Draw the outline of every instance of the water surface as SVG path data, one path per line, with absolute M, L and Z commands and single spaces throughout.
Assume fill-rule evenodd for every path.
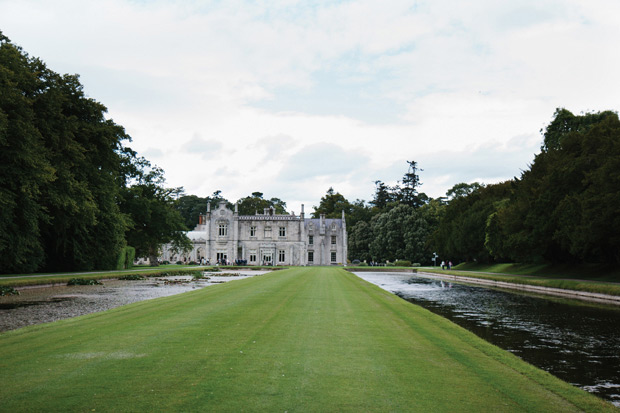
M 216 273 L 206 273 L 211 277 L 207 280 L 193 280 L 191 276 L 180 276 L 149 278 L 145 280 L 134 281 L 114 280 L 102 280 L 103 285 L 79 286 L 69 286 L 63 285 L 30 287 L 19 289 L 20 294 L 16 296 L 0 296 L 0 332 L 20 328 L 26 326 L 44 323 L 106 310 L 135 302 L 182 293 L 215 284 L 264 274 L 268 271 L 229 271 L 233 276 L 223 276 Z M 189 282 L 175 283 L 171 282 L 182 280 Z
M 545 297 L 528 294 L 461 284 L 420 277 L 412 274 L 360 272 L 356 275 L 450 320 L 492 343 L 553 374 L 562 379 L 610 401 L 620 407 L 620 307 L 585 303 L 581 301 Z

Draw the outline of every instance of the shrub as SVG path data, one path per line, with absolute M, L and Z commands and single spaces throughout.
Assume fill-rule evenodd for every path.
M 19 295 L 19 292 L 12 287 L 6 286 L 0 286 L 0 296 L 11 295 Z
M 73 278 L 68 281 L 67 285 L 69 286 L 78 285 L 102 285 L 102 283 L 95 279 L 75 278 Z
M 162 260 L 162 265 L 166 265 L 170 264 L 170 261 L 166 260 L 164 260 L 163 262 Z
M 396 260 L 394 264 L 396 266 L 409 267 L 412 265 L 411 261 L 407 260 Z
M 187 264 L 190 265 L 198 265 L 198 263 L 194 261 L 191 261 Z
M 397 265 L 396 264 L 392 262 L 388 262 L 387 261 L 386 266 L 392 267 Z
M 412 263 L 411 266 L 414 267 L 421 267 L 421 264 L 419 263 Z
M 357 265 L 362 266 L 367 266 L 369 265 L 365 262 L 361 262 Z
M 183 265 L 183 262 L 181 261 L 177 261 L 176 264 L 179 265 Z
M 120 250 L 118 258 L 116 269 L 119 270 L 132 268 L 135 257 L 135 248 L 130 246 L 126 246 Z
M 125 248 L 126 254 L 126 262 L 125 264 L 127 269 L 128 269 L 132 268 L 135 260 L 136 251 L 134 247 L 130 246 L 126 246 Z
M 116 269 L 118 270 L 122 270 L 126 268 L 126 260 L 127 256 L 125 247 L 123 247 L 119 252 L 119 256 L 118 254 Z

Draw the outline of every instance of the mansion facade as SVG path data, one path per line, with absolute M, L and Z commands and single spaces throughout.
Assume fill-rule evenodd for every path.
M 213 212 L 209 202 L 206 214 L 200 215 L 198 225 L 186 234 L 194 244 L 192 251 L 185 254 L 173 252 L 168 245 L 164 247 L 160 260 L 165 260 L 173 263 L 179 261 L 188 262 L 192 261 L 213 264 L 218 262 L 239 263 L 250 265 L 341 265 L 347 263 L 347 236 L 344 210 L 340 219 L 327 219 L 322 214 L 319 219 L 305 218 L 303 204 L 300 216 L 276 214 L 274 208 L 264 209 L 263 214 L 247 215 L 238 215 L 238 204 L 233 211 L 228 208 L 225 202 L 221 202 Z

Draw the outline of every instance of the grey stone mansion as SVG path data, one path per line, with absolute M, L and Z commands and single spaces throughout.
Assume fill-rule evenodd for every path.
M 347 263 L 347 236 L 344 210 L 340 219 L 327 219 L 322 214 L 319 219 L 305 218 L 303 204 L 300 216 L 276 214 L 273 208 L 265 209 L 262 214 L 248 215 L 239 215 L 237 204 L 234 211 L 228 208 L 223 201 L 214 211 L 208 203 L 206 214 L 200 215 L 198 225 L 186 234 L 194 244 L 191 252 L 184 254 L 172 252 L 169 246 L 165 246 L 160 259 L 172 262 L 183 261 L 208 262 L 212 264 L 222 261 L 232 263 L 241 262 L 250 265 L 340 265 Z

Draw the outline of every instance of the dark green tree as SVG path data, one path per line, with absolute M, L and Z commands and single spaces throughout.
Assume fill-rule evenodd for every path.
M 40 114 L 35 123 L 45 140 L 49 160 L 56 172 L 55 179 L 45 186 L 41 201 L 51 219 L 42 225 L 42 235 L 47 257 L 45 268 L 49 270 L 115 269 L 118 256 L 125 243 L 124 239 L 125 223 L 118 207 L 121 176 L 122 141 L 129 139 L 123 128 L 105 119 L 106 108 L 101 104 L 85 97 L 82 86 L 77 76 L 60 76 L 40 66 L 37 71 L 46 84 L 46 93 L 40 94 L 34 102 L 35 111 Z
M 318 207 L 313 205 L 314 211 L 311 215 L 314 218 L 319 218 L 321 214 L 325 214 L 326 218 L 341 218 L 343 210 L 345 212 L 345 216 L 350 214 L 353 208 L 349 201 L 341 194 L 334 191 L 334 189 L 330 187 L 325 196 L 322 197 Z
M 546 129 L 544 150 L 535 159 L 530 169 L 524 172 L 515 185 L 515 196 L 505 212 L 504 230 L 508 235 L 508 243 L 517 247 L 516 251 L 526 259 L 538 258 L 549 261 L 564 262 L 568 261 L 585 262 L 620 263 L 617 232 L 620 228 L 617 211 L 620 194 L 617 168 L 620 155 L 620 131 L 618 114 L 608 111 L 575 116 L 564 109 L 556 111 L 556 117 Z
M 370 245 L 373 239 L 372 228 L 366 221 L 359 221 L 349 228 L 347 233 L 348 239 L 348 258 L 352 261 L 356 259 L 367 262 L 372 259 L 370 252 Z
M 427 196 L 421 197 L 418 192 L 418 188 L 421 184 L 418 174 L 417 162 L 413 161 L 407 161 L 408 167 L 408 172 L 404 174 L 402 181 L 401 180 L 402 186 L 398 187 L 397 199 L 400 202 L 415 208 L 422 206 Z
M 456 184 L 450 189 L 446 193 L 446 197 L 451 200 L 467 196 L 483 187 L 479 182 L 475 182 L 470 184 L 466 183 L 460 183 Z
M 564 108 L 557 108 L 554 114 L 554 118 L 550 124 L 545 128 L 544 135 L 544 142 L 541 148 L 543 152 L 560 149 L 562 145 L 563 138 L 572 133 L 586 134 L 592 126 L 610 116 L 614 117 L 615 113 L 610 111 L 606 111 L 593 113 L 588 113 L 578 116 L 573 114 Z
M 175 204 L 176 208 L 182 216 L 184 223 L 187 228 L 192 229 L 199 223 L 199 215 L 206 213 L 208 204 L 210 203 L 212 208 L 217 208 L 220 202 L 226 202 L 228 208 L 233 209 L 235 206 L 226 199 L 221 196 L 221 190 L 215 190 L 211 196 L 205 197 L 199 197 L 195 195 L 185 195 L 179 196 L 178 200 Z
M 485 186 L 467 195 L 454 198 L 442 211 L 440 223 L 434 231 L 430 245 L 440 256 L 454 262 L 469 261 L 490 262 L 492 257 L 485 245 L 487 238 L 487 223 L 491 215 L 497 211 L 498 202 L 510 196 L 510 181 L 504 183 Z
M 41 188 L 54 179 L 54 171 L 48 159 L 44 139 L 35 125 L 36 114 L 32 108 L 35 97 L 43 91 L 43 85 L 32 69 L 32 62 L 19 47 L 14 46 L 0 31 L 0 271 L 7 273 L 34 272 L 44 263 L 45 255 L 40 236 L 40 223 L 49 218 L 40 202 Z
M 410 217 L 414 209 L 406 204 L 400 204 L 389 210 L 380 214 L 373 219 L 372 226 L 373 241 L 370 244 L 370 253 L 374 261 L 383 261 L 385 260 L 394 261 L 398 259 L 408 259 L 406 232 L 406 228 L 410 223 Z
M 136 248 L 136 257 L 148 257 L 152 265 L 157 265 L 157 257 L 163 244 L 171 244 L 173 250 L 180 252 L 189 251 L 192 247 L 191 242 L 183 231 L 187 230 L 183 222 L 183 218 L 175 207 L 176 199 L 182 192 L 182 188 L 168 188 L 164 186 L 165 182 L 162 169 L 155 167 L 149 168 L 149 163 L 143 160 L 142 164 L 148 167 L 136 177 L 136 182 L 122 193 L 121 207 L 123 211 L 129 218 L 129 228 L 126 235 L 128 243 Z
M 264 213 L 264 209 L 273 207 L 276 214 L 286 214 L 286 202 L 285 202 L 278 198 L 264 199 L 262 192 L 254 192 L 249 196 L 238 200 L 238 209 L 240 215 L 255 215 L 256 213 L 260 214 Z
M 124 221 L 116 203 L 122 182 L 124 148 L 121 141 L 129 139 L 122 128 L 104 117 L 106 108 L 96 101 L 86 98 L 77 76 L 60 75 L 50 70 L 40 60 L 29 57 L 0 33 L 0 142 L 2 146 L 0 203 L 3 211 L 0 247 L 3 271 L 66 270 L 115 268 L 118 256 L 124 245 Z
M 394 192 L 394 188 L 390 187 L 380 180 L 376 180 L 375 183 L 375 193 L 373 199 L 370 203 L 373 207 L 380 211 L 386 209 L 397 201 L 397 197 Z
M 178 201 L 176 203 L 176 208 L 182 216 L 185 227 L 192 229 L 199 223 L 199 215 L 206 213 L 208 200 L 209 199 L 196 196 L 197 195 L 184 195 L 179 197 Z

